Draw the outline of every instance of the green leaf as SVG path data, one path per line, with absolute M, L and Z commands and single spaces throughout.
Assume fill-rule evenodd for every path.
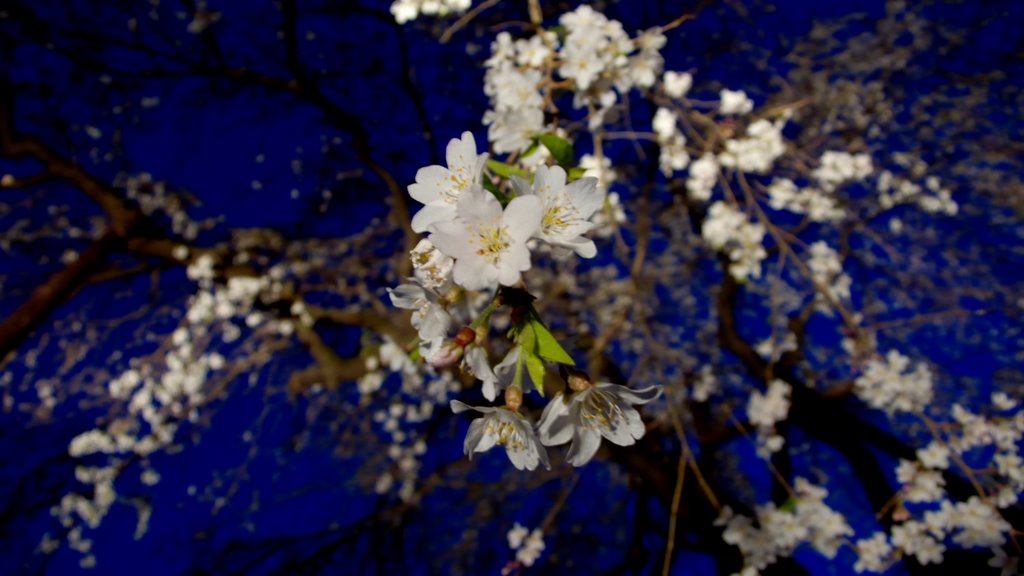
M 535 388 L 542 397 L 544 396 L 544 385 L 545 367 L 542 359 L 538 354 L 538 344 L 537 333 L 534 325 L 530 320 L 522 325 L 517 338 L 520 349 L 516 377 L 516 382 L 521 382 L 521 376 L 522 366 L 525 365 Z
M 529 173 L 512 165 L 492 159 L 487 159 L 487 168 L 500 177 L 508 179 L 513 176 L 517 176 L 529 179 L 530 175 Z
M 573 145 L 566 140 L 553 134 L 541 134 L 538 139 L 549 151 L 558 163 L 563 168 L 569 168 L 574 162 L 574 154 Z
M 537 351 L 538 355 L 547 360 L 572 366 L 576 365 L 571 356 L 567 353 L 557 340 L 536 316 L 532 316 L 527 323 L 533 333 L 536 341 Z
M 571 183 L 572 182 L 578 180 L 584 176 L 586 172 L 586 169 L 579 167 L 573 167 L 567 170 L 567 181 Z
M 533 139 L 531 143 L 522 154 L 520 157 L 524 159 L 532 155 L 539 147 L 539 143 L 537 139 Z
M 535 388 L 540 396 L 544 398 L 544 381 L 546 369 L 542 359 L 534 353 L 526 354 L 526 365 Z

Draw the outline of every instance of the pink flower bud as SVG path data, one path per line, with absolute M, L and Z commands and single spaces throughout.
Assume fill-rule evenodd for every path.
M 464 346 L 460 346 L 456 341 L 449 341 L 434 350 L 425 359 L 428 364 L 437 369 L 443 369 L 451 367 L 460 361 L 464 352 Z

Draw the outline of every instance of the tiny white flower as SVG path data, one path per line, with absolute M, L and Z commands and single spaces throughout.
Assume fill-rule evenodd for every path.
M 456 205 L 461 193 L 479 183 L 484 165 L 487 159 L 487 153 L 478 155 L 475 140 L 471 132 L 465 131 L 460 139 L 453 139 L 448 143 L 446 151 L 447 168 L 437 165 L 433 165 L 422 168 L 416 173 L 416 182 L 408 187 L 410 196 L 425 205 L 413 218 L 411 224 L 413 230 L 419 233 L 426 232 L 432 224 L 453 220 L 456 216 Z
M 543 214 L 540 226 L 535 235 L 550 244 L 570 250 L 585 258 L 593 258 L 597 252 L 593 241 L 581 236 L 596 226 L 590 219 L 604 204 L 604 192 L 597 187 L 597 178 L 585 177 L 566 185 L 566 173 L 560 166 L 542 166 L 537 169 L 532 187 L 522 179 L 517 178 L 513 180 L 518 194 L 524 198 L 534 196 L 541 200 L 543 207 Z
M 523 544 L 529 534 L 529 530 L 525 527 L 517 522 L 516 522 L 513 527 L 507 534 L 507 538 L 509 546 L 512 550 L 518 550 Z
M 735 91 L 724 89 L 720 93 L 720 97 L 721 103 L 719 112 L 724 115 L 740 115 L 748 113 L 753 110 L 753 103 L 742 90 Z
M 441 292 L 449 285 L 451 278 L 451 272 L 454 264 L 453 260 L 440 252 L 426 239 L 421 239 L 410 253 L 410 258 L 414 268 L 415 275 L 425 287 Z
M 484 417 L 474 420 L 471 424 L 464 443 L 464 451 L 467 457 L 472 459 L 473 454 L 487 451 L 496 445 L 503 445 L 510 460 L 517 469 L 533 470 L 540 464 L 550 470 L 547 453 L 538 440 L 531 424 L 520 414 L 504 407 L 474 407 L 453 399 L 450 403 L 452 411 L 456 413 L 472 410 L 482 413 Z
M 573 394 L 568 398 L 561 394 L 552 399 L 545 408 L 538 424 L 538 433 L 543 444 L 549 446 L 558 445 L 573 441 L 566 457 L 570 464 L 579 467 L 587 463 L 595 454 L 600 445 L 602 436 L 613 443 L 622 446 L 632 445 L 644 435 L 645 429 L 639 414 L 631 405 L 649 403 L 660 395 L 662 389 L 656 386 L 635 390 L 619 385 L 608 383 L 598 383 L 586 389 Z
M 666 71 L 663 76 L 663 87 L 666 94 L 672 98 L 682 98 L 689 90 L 692 86 L 692 75 L 686 72 L 680 73 L 672 71 Z
M 462 193 L 457 204 L 457 218 L 453 221 L 436 223 L 429 239 L 441 251 L 456 260 L 453 270 L 453 278 L 455 283 L 469 290 L 481 290 L 500 284 L 510 286 L 520 282 L 521 272 L 531 268 L 530 252 L 525 243 L 539 228 L 543 214 L 541 202 L 534 196 L 523 196 L 513 199 L 503 211 L 499 202 L 495 197 L 478 186 L 473 186 Z

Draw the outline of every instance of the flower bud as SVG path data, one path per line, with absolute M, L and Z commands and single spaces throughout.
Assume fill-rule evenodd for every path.
M 593 385 L 588 376 L 582 371 L 570 369 L 566 378 L 569 388 L 575 392 L 582 392 L 592 387 Z
M 523 397 L 523 393 L 521 388 L 517 386 L 511 386 L 505 390 L 504 394 L 505 398 L 505 403 L 508 408 L 514 411 L 518 411 L 522 403 Z
M 476 338 L 476 334 L 474 330 L 467 326 L 463 326 L 458 332 L 454 340 L 455 344 L 463 348 L 475 342 Z
M 425 357 L 426 362 L 433 367 L 437 369 L 443 369 L 448 368 L 456 364 L 462 358 L 464 351 L 464 346 L 458 344 L 457 340 L 444 343 Z

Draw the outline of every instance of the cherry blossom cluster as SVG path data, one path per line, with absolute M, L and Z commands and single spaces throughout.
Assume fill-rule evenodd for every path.
M 584 235 L 596 226 L 592 218 L 602 207 L 606 195 L 592 176 L 571 180 L 563 166 L 541 164 L 530 172 L 518 170 L 504 179 L 498 178 L 510 165 L 488 165 L 488 154 L 478 153 L 474 136 L 469 131 L 448 143 L 445 166 L 430 166 L 420 169 L 408 193 L 425 206 L 412 219 L 412 230 L 430 233 L 410 253 L 415 276 L 389 292 L 393 305 L 411 311 L 411 321 L 419 336 L 417 354 L 436 370 L 458 365 L 481 382 L 482 394 L 492 402 L 504 391 L 504 407 L 473 407 L 454 399 L 450 404 L 456 413 L 471 410 L 484 414 L 471 424 L 465 443 L 467 457 L 501 444 L 516 468 L 532 470 L 539 465 L 550 466 L 545 447 L 569 443 L 568 462 L 580 467 L 594 456 L 603 437 L 618 445 L 631 445 L 644 434 L 644 425 L 633 405 L 650 402 L 661 392 L 656 386 L 636 391 L 616 384 L 594 382 L 573 367 L 575 363 L 542 322 L 523 283 L 523 274 L 532 267 L 531 251 L 544 246 L 558 263 L 574 256 L 591 259 L 597 255 L 596 243 Z M 532 389 L 543 396 L 548 363 L 559 364 L 569 387 L 550 401 L 536 427 L 521 413 L 524 393 Z M 514 319 L 510 332 L 514 344 L 500 362 L 492 365 L 487 340 L 494 311 L 508 306 Z M 548 139 L 543 145 L 558 152 L 563 141 Z
M 518 564 L 524 567 L 531 567 L 545 550 L 545 544 L 543 538 L 543 532 L 538 528 L 531 531 L 526 527 L 516 522 L 507 534 L 507 541 L 511 550 L 515 552 L 515 559 Z
M 728 507 L 724 508 L 717 523 L 724 526 L 723 538 L 726 542 L 737 546 L 743 554 L 745 565 L 742 575 L 755 575 L 781 558 L 790 557 L 801 545 L 808 544 L 819 553 L 830 559 L 835 557 L 839 549 L 854 532 L 843 515 L 831 509 L 825 501 L 829 491 L 802 478 L 797 478 L 794 484 L 792 497 L 786 504 L 780 507 L 770 503 L 756 507 L 756 519 L 741 515 L 734 515 Z
M 398 24 L 403 24 L 415 19 L 420 15 L 442 17 L 452 13 L 460 13 L 465 11 L 472 5 L 472 0 L 395 0 L 390 7 L 390 12 Z
M 485 93 L 491 98 L 491 109 L 486 112 L 483 121 L 488 127 L 488 136 L 497 153 L 516 153 L 528 148 L 533 138 L 550 129 L 545 124 L 545 111 L 554 111 L 555 92 L 562 90 L 572 91 L 574 108 L 586 110 L 588 127 L 593 131 L 612 118 L 610 114 L 620 97 L 633 89 L 650 89 L 657 81 L 664 65 L 660 51 L 666 40 L 659 28 L 652 29 L 630 38 L 620 22 L 609 18 L 587 5 L 583 5 L 559 18 L 560 32 L 541 30 L 531 36 L 514 40 L 508 32 L 499 33 L 491 47 L 492 55 L 486 62 Z M 541 162 L 549 155 L 542 149 L 530 162 Z

